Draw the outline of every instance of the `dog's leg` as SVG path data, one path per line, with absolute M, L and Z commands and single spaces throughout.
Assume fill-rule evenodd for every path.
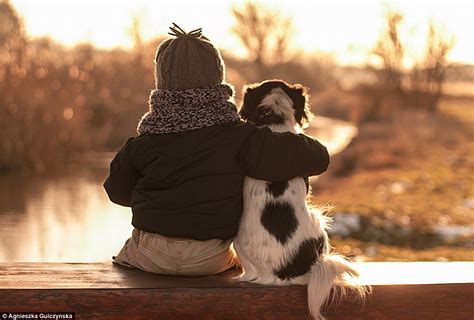
M 258 276 L 258 269 L 253 265 L 251 261 L 247 256 L 245 252 L 240 246 L 238 242 L 234 242 L 234 248 L 236 252 L 239 259 L 241 265 L 243 269 L 243 273 L 236 277 L 235 279 L 239 280 L 240 281 L 251 281 L 255 280 Z

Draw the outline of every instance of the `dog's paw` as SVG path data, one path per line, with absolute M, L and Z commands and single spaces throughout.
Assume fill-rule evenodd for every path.
M 240 275 L 237 280 L 242 281 L 249 282 L 253 281 L 257 279 L 257 277 L 251 274 L 247 273 L 244 273 Z

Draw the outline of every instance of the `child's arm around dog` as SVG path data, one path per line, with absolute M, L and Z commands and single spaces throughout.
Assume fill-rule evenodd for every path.
M 240 154 L 241 164 L 246 174 L 252 178 L 269 181 L 285 181 L 295 177 L 306 177 L 320 174 L 326 171 L 329 165 L 330 158 L 326 147 L 317 141 L 317 140 L 303 134 L 296 135 L 289 132 L 273 132 L 267 128 L 256 128 L 253 134 L 249 137 Z
M 242 138 L 241 148 L 237 155 L 240 166 L 244 174 L 253 178 L 268 181 L 284 181 L 296 177 L 306 177 L 321 174 L 327 170 L 329 163 L 329 154 L 325 146 L 321 145 L 317 140 L 303 134 L 295 134 L 287 132 L 281 133 L 272 132 L 269 128 L 258 128 L 250 123 L 242 123 L 236 126 L 239 134 Z M 144 162 L 143 158 L 150 158 L 146 156 L 148 142 L 133 137 L 128 139 L 124 145 L 114 158 L 110 166 L 110 173 L 104 185 L 109 197 L 113 202 L 123 206 L 131 206 L 132 192 L 139 179 L 143 176 Z M 220 165 L 216 162 L 215 167 Z

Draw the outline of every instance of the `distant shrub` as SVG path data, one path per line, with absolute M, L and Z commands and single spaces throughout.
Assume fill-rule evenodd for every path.
M 393 9 L 388 9 L 385 16 L 386 27 L 371 52 L 381 61 L 381 69 L 375 70 L 380 80 L 378 87 L 387 95 L 398 95 L 403 101 L 403 106 L 422 108 L 431 111 L 436 111 L 443 92 L 443 85 L 446 79 L 448 67 L 447 56 L 455 44 L 453 36 L 444 31 L 432 21 L 429 22 L 424 55 L 416 57 L 414 64 L 410 69 L 404 67 L 406 52 L 409 48 L 402 40 L 400 34 L 400 27 L 403 20 L 403 13 Z
M 41 170 L 57 162 L 72 158 L 87 150 L 97 150 L 121 145 L 126 137 L 135 134 L 135 128 L 139 118 L 147 109 L 147 101 L 150 90 L 154 87 L 153 66 L 156 41 L 143 44 L 139 50 L 126 51 L 118 49 L 110 50 L 100 50 L 87 43 L 68 49 L 46 38 L 28 40 L 23 30 L 23 23 L 9 3 L 1 1 L 0 6 L 0 86 L 0 126 L 2 130 L 0 137 L 0 168 L 6 170 L 30 168 Z

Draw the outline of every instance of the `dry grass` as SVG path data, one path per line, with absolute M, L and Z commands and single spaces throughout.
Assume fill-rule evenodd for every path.
M 473 98 L 474 96 L 474 87 L 472 82 L 462 81 L 458 81 L 456 82 L 448 82 L 444 84 L 444 90 L 443 90 L 447 95 L 454 96 L 461 96 Z
M 390 222 L 410 229 L 414 232 L 426 232 L 436 225 L 474 225 L 474 211 L 462 204 L 467 199 L 474 198 L 474 100 L 449 98 L 442 101 L 439 114 L 429 113 L 407 109 L 399 111 L 390 121 L 361 124 L 359 135 L 344 152 L 334 157 L 329 171 L 314 186 L 315 192 L 314 202 L 320 204 L 329 203 L 336 206 L 335 212 L 351 212 L 359 214 L 372 221 L 374 225 Z M 472 239 L 463 239 L 463 243 L 446 243 L 427 245 L 425 250 L 416 250 L 393 243 L 391 246 L 372 243 L 362 236 L 363 241 L 335 239 L 335 247 L 345 254 L 348 249 L 342 250 L 345 245 L 360 249 L 354 254 L 368 257 L 372 260 L 435 260 L 439 259 L 460 260 L 474 260 L 472 249 Z M 370 247 L 370 256 L 364 252 Z
M 465 248 L 446 245 L 439 246 L 431 248 L 419 250 L 403 247 L 391 245 L 386 245 L 378 243 L 369 243 L 360 241 L 353 239 L 342 239 L 338 237 L 333 237 L 331 241 L 335 251 L 343 254 L 357 261 L 445 261 L 470 261 L 474 260 L 474 255 L 473 251 Z

